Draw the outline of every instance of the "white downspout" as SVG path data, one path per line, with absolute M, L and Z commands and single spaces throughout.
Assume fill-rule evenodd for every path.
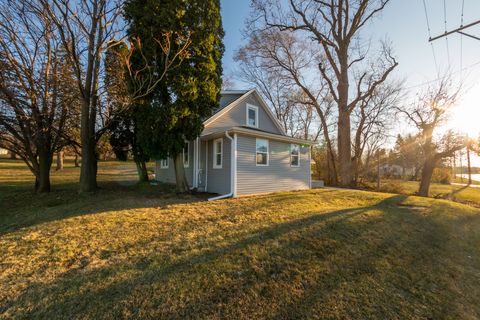
M 205 152 L 206 156 L 205 169 L 205 192 L 208 192 L 208 159 L 208 140 L 206 140 L 205 143 Z
M 230 176 L 231 181 L 230 192 L 227 194 L 216 196 L 217 197 L 208 198 L 208 201 L 212 201 L 226 198 L 235 196 L 236 192 L 235 191 L 236 183 L 235 179 L 236 173 L 236 143 L 237 137 L 235 133 L 233 138 L 229 135 L 228 131 L 225 131 L 225 136 L 230 140 L 231 144 L 231 161 L 230 165 L 231 169 L 231 178 Z
M 308 161 L 309 169 L 309 189 L 312 189 L 312 184 L 311 167 L 312 167 L 311 160 L 312 146 L 309 146 L 308 153 L 309 151 L 309 157 Z

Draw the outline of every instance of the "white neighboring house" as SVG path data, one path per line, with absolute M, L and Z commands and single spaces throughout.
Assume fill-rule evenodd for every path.
M 405 168 L 399 165 L 393 164 L 384 164 L 380 166 L 380 175 L 383 176 L 390 176 L 397 177 L 410 176 L 414 174 L 415 170 L 414 168 Z
M 214 199 L 280 191 L 307 189 L 311 187 L 310 158 L 310 146 L 313 142 L 287 136 L 274 115 L 256 90 L 252 89 L 247 91 L 222 91 L 219 107 L 212 116 L 204 121 L 204 129 L 199 138 L 186 142 L 183 156 L 187 179 L 190 185 L 200 191 L 220 194 Z M 155 173 L 155 179 L 160 182 L 175 183 L 175 176 L 173 162 L 171 158 L 156 160 Z
M 7 155 L 8 154 L 8 150 L 1 148 L 0 149 L 0 155 Z

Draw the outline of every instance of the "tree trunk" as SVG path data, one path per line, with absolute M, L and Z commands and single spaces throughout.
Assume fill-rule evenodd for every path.
M 148 173 L 145 161 L 138 161 L 136 160 L 135 162 L 137 169 L 139 180 L 139 182 L 148 182 L 149 180 Z
M 16 154 L 15 152 L 11 151 L 10 152 L 10 159 L 12 160 L 16 160 L 17 159 Z
M 64 153 L 63 151 L 59 151 L 58 153 L 57 151 L 56 162 L 56 171 L 59 171 L 64 169 Z
M 421 196 L 428 197 L 429 195 L 429 189 L 435 165 L 435 160 L 431 158 L 427 159 L 426 159 L 422 169 L 422 173 L 419 190 L 419 195 Z
M 36 175 L 35 188 L 36 193 L 46 193 L 50 192 L 51 187 L 50 182 L 50 172 L 51 166 L 53 159 L 53 155 L 46 152 L 40 152 L 38 158 L 39 162 L 38 163 L 38 171 Z
M 79 158 L 77 154 L 75 154 L 74 162 L 74 166 L 76 167 L 80 167 L 79 160 Z
M 472 184 L 471 171 L 471 165 L 470 152 L 470 148 L 467 144 L 467 158 L 468 174 L 468 185 L 470 185 Z
M 349 113 L 343 110 L 343 108 L 339 108 L 338 125 L 338 152 L 340 175 L 340 185 L 344 187 L 348 187 L 352 186 L 352 170 L 351 147 L 351 138 L 350 121 L 350 117 Z
M 381 180 L 380 163 L 380 152 L 378 152 L 377 157 L 377 191 L 380 191 L 381 184 Z
M 97 188 L 96 174 L 97 168 L 97 161 L 95 151 L 95 144 L 93 139 L 88 139 L 87 143 L 83 142 L 82 155 L 81 169 L 80 178 L 80 192 L 94 192 Z
M 175 156 L 174 161 L 175 172 L 176 182 L 176 191 L 180 193 L 184 193 L 189 192 L 189 187 L 188 183 L 186 179 L 183 161 L 183 155 L 184 154 L 180 153 Z
M 93 112 L 90 108 L 89 100 L 82 105 L 81 122 L 81 140 L 82 146 L 81 155 L 82 159 L 80 177 L 80 192 L 91 192 L 96 191 L 97 187 L 96 172 L 97 171 L 96 143 L 94 135 L 95 131 L 94 125 L 91 124 L 90 113 Z

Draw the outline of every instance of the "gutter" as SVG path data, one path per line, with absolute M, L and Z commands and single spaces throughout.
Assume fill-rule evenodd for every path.
M 238 135 L 234 134 L 233 139 L 228 132 L 229 131 L 225 131 L 225 136 L 230 140 L 231 144 L 231 161 L 230 165 L 231 169 L 230 175 L 231 175 L 230 179 L 231 181 L 230 192 L 227 194 L 216 196 L 217 197 L 208 198 L 208 201 L 213 201 L 236 196 L 236 152 L 237 136 Z

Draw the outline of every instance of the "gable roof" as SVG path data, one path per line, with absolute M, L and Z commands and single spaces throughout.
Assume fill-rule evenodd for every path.
M 282 134 L 286 136 L 286 134 L 283 128 L 276 117 L 270 109 L 256 89 L 252 89 L 247 91 L 221 91 L 220 107 L 216 110 L 212 116 L 204 121 L 205 126 L 213 122 L 225 114 L 246 99 L 249 95 L 255 95 L 261 106 L 265 111 L 272 121 Z M 238 95 L 238 97 L 231 97 L 231 95 Z M 224 99 L 223 101 L 224 105 L 222 107 L 222 98 Z M 230 99 L 225 97 L 230 96 Z

